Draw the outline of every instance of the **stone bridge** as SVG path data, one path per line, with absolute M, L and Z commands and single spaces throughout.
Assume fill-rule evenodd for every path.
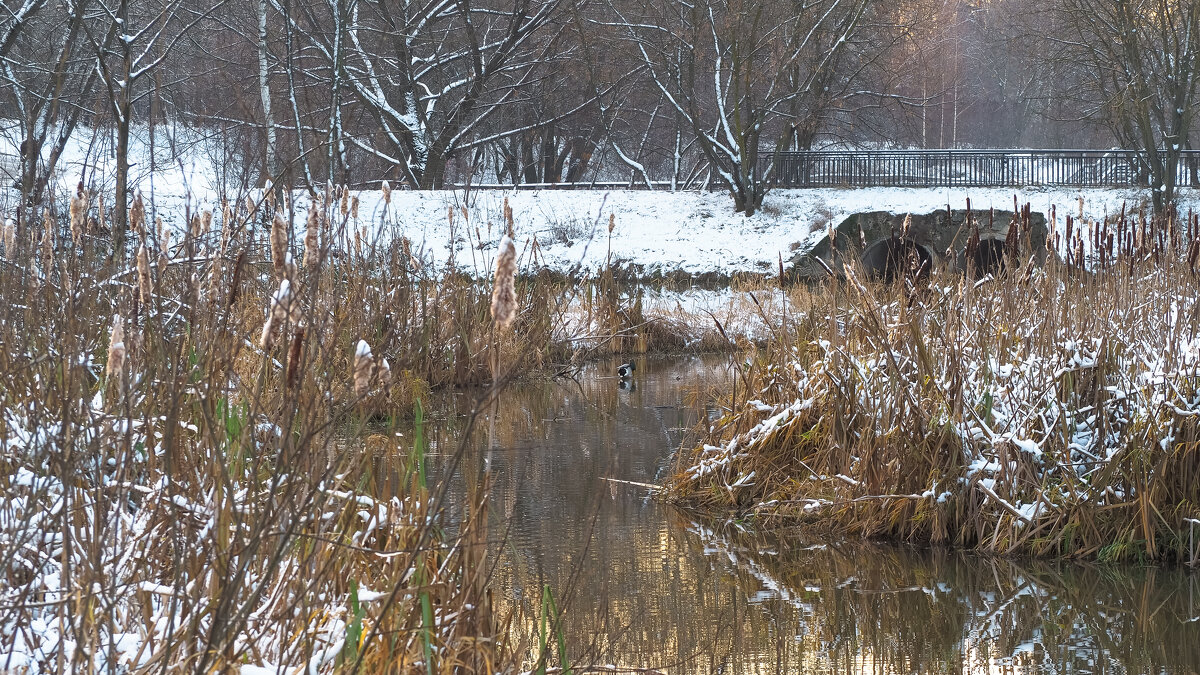
M 833 242 L 827 233 L 812 249 L 791 258 L 791 276 L 800 280 L 817 280 L 833 273 L 842 277 L 846 263 L 859 264 L 868 275 L 887 281 L 905 273 L 928 274 L 933 268 L 952 269 L 962 272 L 973 269 L 977 275 L 1000 272 L 1009 264 L 1006 248 L 1015 252 L 1017 264 L 1045 262 L 1047 229 L 1045 214 L 1032 212 L 1027 205 L 1021 212 L 995 211 L 941 210 L 925 214 L 899 214 L 888 212 L 871 212 L 851 215 L 833 229 Z

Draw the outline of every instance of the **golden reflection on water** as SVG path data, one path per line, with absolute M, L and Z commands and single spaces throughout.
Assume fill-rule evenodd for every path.
M 507 391 L 489 443 L 485 424 L 464 465 L 475 468 L 490 455 L 493 482 L 492 532 L 497 610 L 516 612 L 512 630 L 535 636 L 543 586 L 548 585 L 566 614 L 567 653 L 574 664 L 607 664 L 675 673 L 859 673 L 968 672 L 1196 673 L 1200 663 L 1200 595 L 1196 575 L 1175 569 L 1117 567 L 992 559 L 951 552 L 844 542 L 814 541 L 789 532 L 762 536 L 696 522 L 669 506 L 653 501 L 638 483 L 659 483 L 669 469 L 670 453 L 708 409 L 706 393 L 732 377 L 726 358 L 641 359 L 632 386 L 620 387 L 615 361 L 590 368 L 577 382 L 528 382 Z M 434 430 L 435 439 L 454 439 L 457 419 L 445 414 Z

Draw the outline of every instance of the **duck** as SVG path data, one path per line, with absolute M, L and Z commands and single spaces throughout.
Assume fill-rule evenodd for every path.
M 625 363 L 620 365 L 617 370 L 618 376 L 623 380 L 631 378 L 635 369 L 635 364 L 631 362 L 629 363 Z

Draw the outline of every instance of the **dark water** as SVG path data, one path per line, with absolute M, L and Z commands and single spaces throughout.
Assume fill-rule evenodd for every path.
M 709 358 L 640 359 L 632 387 L 623 387 L 615 375 L 617 362 L 598 364 L 575 382 L 525 384 L 506 393 L 491 439 L 496 606 L 513 614 L 513 629 L 533 635 L 546 584 L 565 611 L 569 659 L 577 666 L 606 664 L 674 673 L 872 672 L 1200 673 L 1200 590 L 1197 575 L 1183 570 L 993 559 L 958 553 L 840 541 L 818 541 L 787 533 L 757 536 L 731 525 L 703 524 L 648 497 L 648 489 L 630 483 L 658 483 L 670 469 L 670 454 L 700 417 L 711 414 L 709 391 L 732 378 L 726 360 Z M 480 448 L 488 444 L 486 429 L 480 432 Z M 467 458 L 476 467 L 481 454 Z

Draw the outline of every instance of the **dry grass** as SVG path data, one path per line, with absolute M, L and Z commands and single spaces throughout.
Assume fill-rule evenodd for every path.
M 872 283 L 854 268 L 817 291 L 796 290 L 789 311 L 780 314 L 770 344 L 749 357 L 725 403 L 727 414 L 704 431 L 705 442 L 684 454 L 670 490 L 675 501 L 704 511 L 760 518 L 765 523 L 802 522 L 864 536 L 947 544 L 996 552 L 1109 559 L 1178 559 L 1195 562 L 1198 542 L 1191 539 L 1192 519 L 1200 518 L 1200 294 L 1197 290 L 1198 226 L 1191 216 L 1184 221 L 1154 222 L 1129 218 L 1093 225 L 1071 223 L 1055 240 L 1058 256 L 1040 268 L 1008 258 L 1008 273 L 979 280 L 936 269 L 930 278 L 883 285 Z
M 138 212 L 130 252 L 112 256 L 104 233 L 80 230 L 88 206 L 77 204 L 69 223 L 6 229 L 0 285 L 0 479 L 7 498 L 0 510 L 0 553 L 6 577 L 0 587 L 0 669 L 18 671 L 164 671 L 228 672 L 255 666 L 274 671 L 491 672 L 513 667 L 529 645 L 507 643 L 505 627 L 514 619 L 491 611 L 486 560 L 487 475 L 478 472 L 469 503 L 448 511 L 446 482 L 426 482 L 423 440 L 399 437 L 397 420 L 410 417 L 431 388 L 472 385 L 476 404 L 462 439 L 515 376 L 564 363 L 584 345 L 601 354 L 608 340 L 577 340 L 571 317 L 588 282 L 538 274 L 531 260 L 508 261 L 522 273 L 508 292 L 518 308 L 510 331 L 495 331 L 490 316 L 492 285 L 456 271 L 441 274 L 405 240 L 367 242 L 352 199 L 331 192 L 322 211 L 295 236 L 283 199 L 238 200 L 219 214 L 188 214 L 180 242 L 165 247 L 166 235 Z M 464 454 L 465 440 L 450 459 L 451 473 Z M 638 326 L 615 323 L 622 335 Z

